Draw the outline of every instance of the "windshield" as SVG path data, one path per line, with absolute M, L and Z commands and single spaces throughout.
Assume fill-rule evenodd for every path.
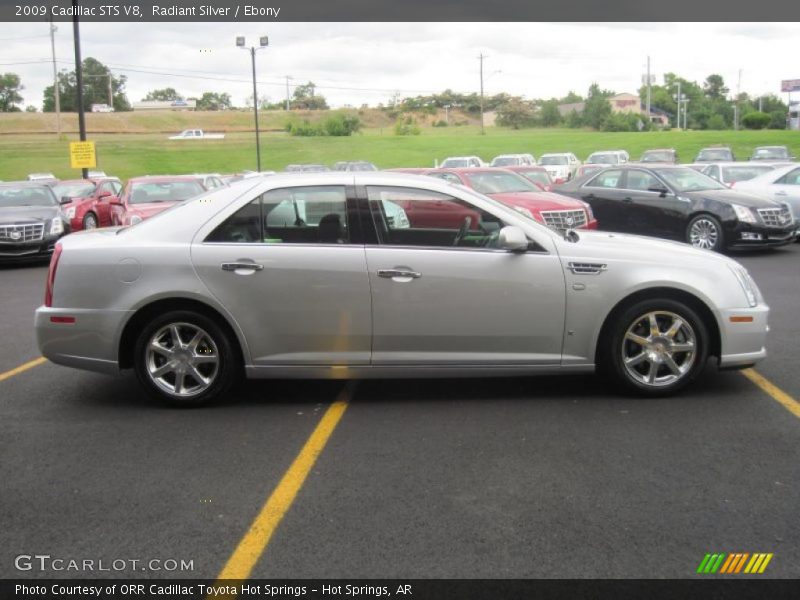
M 468 159 L 448 159 L 443 162 L 441 166 L 443 168 L 464 168 L 470 166 Z
M 538 163 L 541 165 L 564 165 L 568 164 L 567 157 L 563 156 L 543 156 Z
M 728 188 L 715 180 L 699 172 L 689 168 L 673 168 L 669 169 L 654 169 L 654 171 L 666 181 L 677 192 L 684 192 L 706 190 L 723 190 Z
M 505 157 L 497 157 L 492 160 L 491 166 L 496 167 L 509 166 L 513 166 L 517 165 L 521 162 L 518 157 L 509 156 Z
M 0 187 L 0 207 L 29 206 L 53 206 L 57 204 L 56 199 L 51 190 L 46 187 Z
M 517 171 L 527 178 L 535 182 L 547 185 L 551 183 L 549 176 L 546 171 L 534 170 L 527 170 L 525 171 Z
M 732 153 L 727 149 L 707 149 L 701 151 L 698 156 L 698 160 L 730 160 L 732 157 Z
M 184 180 L 180 181 L 150 182 L 135 183 L 131 184 L 131 190 L 128 202 L 131 204 L 138 204 L 156 202 L 180 202 L 202 193 L 205 191 L 199 182 L 192 180 Z
M 620 160 L 618 154 L 608 153 L 594 153 L 588 157 L 587 161 L 588 163 L 603 164 L 609 164 L 614 165 L 619 164 Z
M 476 172 L 467 173 L 466 176 L 473 188 L 480 193 L 487 194 L 519 192 L 540 191 L 535 185 L 524 178 L 513 173 L 480 171 Z
M 755 150 L 754 154 L 754 158 L 763 159 L 788 159 L 788 153 L 785 148 L 760 148 Z
M 648 151 L 643 154 L 641 158 L 641 162 L 672 162 L 674 159 L 672 152 L 666 151 Z
M 77 183 L 62 183 L 53 187 L 53 192 L 57 198 L 70 197 L 86 197 L 92 195 L 95 190 L 95 184 L 90 182 L 79 182 Z
M 766 172 L 773 170 L 771 167 L 765 166 L 737 166 L 735 167 L 723 167 L 722 170 L 723 180 L 727 182 L 745 181 L 753 178 Z

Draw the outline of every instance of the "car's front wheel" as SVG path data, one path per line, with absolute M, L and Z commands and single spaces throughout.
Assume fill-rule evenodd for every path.
M 687 242 L 696 248 L 707 249 L 715 251 L 721 251 L 724 246 L 724 234 L 722 226 L 719 220 L 715 217 L 709 214 L 702 214 L 693 218 L 687 227 L 686 234 Z
M 145 326 L 136 340 L 134 352 L 134 368 L 138 379 L 151 396 L 178 406 L 196 406 L 217 400 L 230 389 L 237 377 L 238 365 L 232 341 L 220 325 L 205 315 L 192 311 L 173 311 L 159 316 Z
M 629 392 L 652 396 L 662 396 L 671 394 L 686 386 L 697 377 L 704 367 L 708 356 L 708 336 L 707 329 L 695 311 L 684 303 L 673 300 L 644 300 L 624 309 L 611 324 L 604 341 L 598 349 L 598 363 L 603 371 Z
M 86 214 L 83 220 L 83 228 L 87 230 L 90 229 L 94 229 L 98 227 L 97 217 L 91 212 Z

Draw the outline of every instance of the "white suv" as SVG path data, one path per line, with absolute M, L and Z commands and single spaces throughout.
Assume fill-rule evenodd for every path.
M 539 160 L 539 165 L 544 166 L 554 183 L 563 183 L 570 180 L 574 177 L 581 162 L 573 153 L 552 153 L 542 155 Z
M 487 166 L 479 156 L 461 156 L 459 157 L 447 157 L 439 166 L 439 168 L 459 168 L 482 167 Z
M 534 156 L 530 154 L 505 154 L 494 157 L 489 166 L 496 167 L 521 166 L 534 166 L 537 164 Z

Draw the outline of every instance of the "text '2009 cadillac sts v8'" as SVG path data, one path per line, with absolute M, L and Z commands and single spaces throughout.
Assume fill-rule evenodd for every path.
M 747 271 L 732 259 L 675 242 L 588 231 L 559 233 L 484 195 L 433 178 L 383 172 L 280 175 L 206 193 L 131 227 L 75 233 L 62 240 L 51 263 L 44 305 L 36 311 L 35 327 L 41 353 L 55 363 L 109 373 L 132 367 L 147 392 L 176 404 L 194 404 L 221 398 L 241 373 L 251 377 L 347 378 L 511 375 L 600 371 L 625 389 L 643 395 L 667 395 L 692 382 L 712 355 L 722 367 L 748 367 L 764 357 L 768 309 Z M 418 214 L 448 209 L 470 217 L 414 223 L 401 213 L 408 208 Z

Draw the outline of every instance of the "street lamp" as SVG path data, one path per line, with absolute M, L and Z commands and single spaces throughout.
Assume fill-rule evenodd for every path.
M 255 59 L 255 54 L 257 50 L 268 47 L 268 36 L 261 36 L 259 39 L 259 47 L 252 46 L 247 48 L 244 36 L 236 36 L 236 46 L 242 49 L 249 50 L 251 55 L 252 65 L 253 91 L 254 112 L 256 141 L 257 161 L 257 171 L 261 172 L 261 161 L 259 133 L 258 114 L 258 106 Z

